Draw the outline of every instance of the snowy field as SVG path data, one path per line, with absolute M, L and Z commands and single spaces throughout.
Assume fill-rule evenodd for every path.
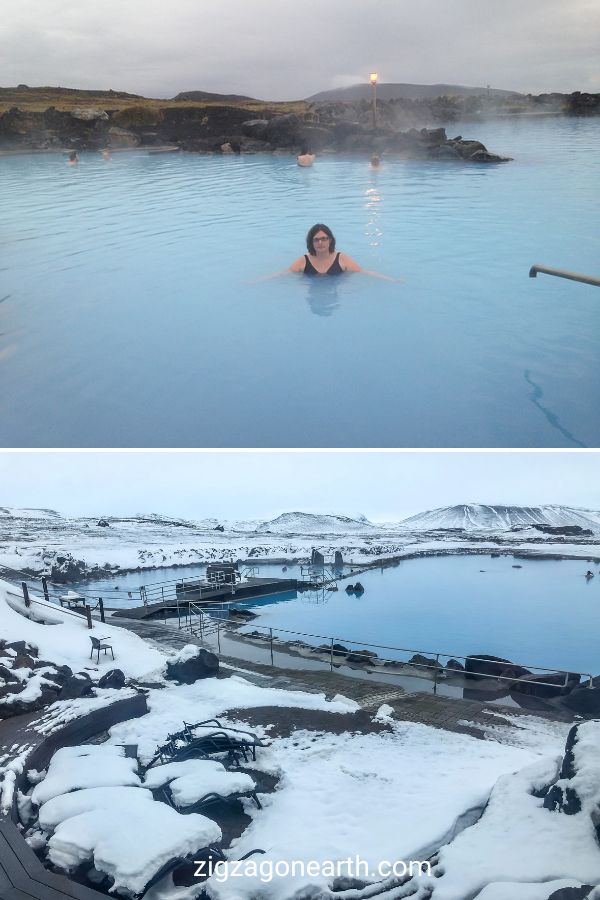
M 129 570 L 188 565 L 223 560 L 307 559 L 315 547 L 330 561 L 338 550 L 347 559 L 368 562 L 384 557 L 430 553 L 504 551 L 562 555 L 584 558 L 600 556 L 600 512 L 562 507 L 487 507 L 470 505 L 431 511 L 399 523 L 371 523 L 363 517 L 355 519 L 339 516 L 288 512 L 271 521 L 219 522 L 216 518 L 192 521 L 154 516 L 123 518 L 67 518 L 49 510 L 12 510 L 0 507 L 0 566 L 39 575 L 73 571 L 71 580 Z M 548 534 L 533 526 L 539 523 L 550 528 L 578 528 L 590 533 Z
M 600 796 L 599 725 L 586 722 L 574 750 L 578 776 L 570 782 L 582 798 L 583 812 L 572 816 L 546 810 L 536 790 L 556 780 L 569 726 L 529 716 L 496 715 L 497 722 L 478 738 L 395 719 L 391 707 L 382 707 L 374 718 L 387 727 L 381 734 L 358 728 L 335 734 L 322 725 L 322 713 L 355 716 L 357 704 L 340 695 L 329 701 L 324 695 L 255 685 L 240 674 L 178 686 L 162 678 L 168 655 L 146 645 L 139 637 L 110 626 L 101 626 L 118 648 L 117 663 L 126 675 L 165 684 L 148 692 L 149 714 L 111 728 L 108 745 L 63 753 L 46 773 L 31 773 L 31 796 L 20 798 L 20 809 L 40 808 L 39 823 L 29 837 L 32 844 L 69 870 L 85 861 L 112 879 L 124 895 L 137 895 L 162 860 L 219 839 L 220 829 L 207 815 L 183 814 L 152 799 L 133 761 L 124 759 L 119 744 L 137 744 L 140 763 L 147 764 L 167 735 L 192 722 L 218 717 L 231 727 L 247 728 L 231 711 L 270 708 L 273 722 L 254 729 L 266 745 L 242 771 L 255 782 L 265 772 L 274 779 L 275 789 L 260 794 L 261 810 L 247 797 L 242 803 L 251 823 L 224 851 L 228 861 L 239 860 L 249 849 L 263 848 L 262 869 L 248 869 L 242 877 L 213 877 L 205 884 L 176 888 L 170 875 L 159 881 L 148 895 L 153 900 L 194 898 L 204 886 L 213 900 L 285 900 L 294 896 L 327 897 L 332 881 L 327 862 L 359 858 L 369 870 L 373 887 L 343 895 L 351 899 L 371 895 L 388 886 L 393 897 L 409 896 L 394 880 L 381 875 L 383 861 L 431 861 L 433 873 L 413 877 L 410 896 L 438 900 L 509 900 L 544 900 L 560 886 L 600 883 L 600 851 L 593 824 Z M 24 618 L 6 583 L 0 586 L 0 634 L 7 640 L 25 639 L 39 648 L 40 657 L 98 674 L 113 663 L 89 664 L 87 631 L 82 620 L 41 603 L 35 606 L 37 622 Z M 43 733 L 123 692 L 104 690 L 97 697 L 56 703 L 39 718 L 38 727 Z M 0 776 L 4 809 L 11 801 L 15 773 L 26 767 L 27 748 L 4 747 L 0 752 Z M 279 710 L 312 710 L 319 725 L 275 738 Z M 284 877 L 268 877 L 268 871 L 295 860 L 305 871 Z M 180 772 L 185 797 L 197 787 L 189 768 Z M 94 789 L 126 791 L 109 806 Z M 103 752 L 104 765 L 97 765 L 92 755 Z M 135 848 L 126 835 L 138 835 Z

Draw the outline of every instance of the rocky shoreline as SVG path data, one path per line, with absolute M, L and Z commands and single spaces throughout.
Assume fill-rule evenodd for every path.
M 491 152 L 479 141 L 463 139 L 462 134 L 449 139 L 444 127 L 400 130 L 382 110 L 380 125 L 374 129 L 369 121 L 369 114 L 360 105 L 322 104 L 303 113 L 280 113 L 266 108 L 257 118 L 246 108 L 222 106 L 154 108 L 145 106 L 134 106 L 119 110 L 109 110 L 96 107 L 79 107 L 65 112 L 52 107 L 40 112 L 14 107 L 0 116 L 0 151 L 51 150 L 55 151 L 147 148 L 156 150 L 167 146 L 185 151 L 206 154 L 296 154 L 307 146 L 317 153 L 384 154 L 405 159 L 468 161 L 478 163 L 505 162 L 511 159 Z

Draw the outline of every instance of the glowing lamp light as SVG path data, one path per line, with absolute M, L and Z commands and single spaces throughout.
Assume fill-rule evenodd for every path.
M 375 72 L 370 74 L 370 82 L 373 86 L 377 84 L 378 77 L 378 73 Z

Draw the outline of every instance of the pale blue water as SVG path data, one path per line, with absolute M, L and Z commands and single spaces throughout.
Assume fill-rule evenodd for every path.
M 465 655 L 487 653 L 526 664 L 544 667 L 598 673 L 598 635 L 600 631 L 600 567 L 585 560 L 526 560 L 503 557 L 475 556 L 432 557 L 403 561 L 398 567 L 365 572 L 340 583 L 338 592 L 323 596 L 312 592 L 300 594 L 295 598 L 267 598 L 235 604 L 253 609 L 260 617 L 248 627 L 250 631 L 258 626 L 320 635 L 346 640 L 426 651 Z M 202 576 L 203 566 L 129 574 L 98 582 L 83 582 L 73 587 L 103 597 L 107 606 L 127 606 L 128 601 L 111 590 L 116 586 L 125 591 L 168 578 Z M 260 565 L 260 576 L 300 577 L 300 567 L 289 566 L 284 574 L 280 565 Z M 344 587 L 359 579 L 366 591 L 362 596 L 347 595 Z M 405 655 L 380 651 L 382 657 L 405 659 Z M 589 568 L 596 574 L 588 583 L 584 577 Z M 293 635 L 279 634 L 281 638 L 295 639 Z M 308 643 L 322 643 L 317 638 Z
M 294 600 L 273 603 L 245 604 L 259 613 L 259 619 L 248 626 L 250 630 L 259 626 L 314 633 L 328 637 L 426 651 L 465 655 L 486 653 L 541 667 L 599 673 L 598 636 L 600 629 L 600 568 L 585 561 L 525 561 L 510 557 L 454 556 L 403 561 L 397 568 L 365 572 L 340 583 L 340 590 L 321 601 L 316 594 L 301 594 Z M 362 596 L 346 595 L 345 585 L 359 579 L 366 591 Z M 380 656 L 402 659 L 406 656 L 380 651 Z M 586 582 L 585 573 L 591 567 L 596 578 Z
M 361 158 L 320 157 L 312 169 L 299 169 L 290 157 L 122 153 L 106 164 L 98 154 L 84 154 L 77 169 L 56 154 L 0 157 L 0 446 L 597 446 L 600 442 L 600 289 L 543 276 L 527 278 L 533 262 L 600 275 L 599 233 L 600 119 L 545 119 L 457 125 L 451 131 L 482 140 L 493 150 L 516 158 L 511 164 L 487 166 L 388 161 L 374 174 Z M 300 276 L 249 285 L 245 281 L 286 267 L 303 252 L 306 229 L 318 220 L 334 228 L 339 246 L 366 267 L 406 279 L 401 285 L 355 275 L 316 283 Z

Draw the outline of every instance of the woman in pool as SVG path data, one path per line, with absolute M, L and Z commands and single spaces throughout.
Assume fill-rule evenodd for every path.
M 292 273 L 301 274 L 316 277 L 341 275 L 347 272 L 354 273 L 360 273 L 385 280 L 397 282 L 401 280 L 372 271 L 365 270 L 347 254 L 337 251 L 335 238 L 330 228 L 322 223 L 318 223 L 311 228 L 306 237 L 306 242 L 308 253 L 300 257 L 286 270 L 252 280 L 250 283 L 268 280 Z
M 341 252 L 336 252 L 336 243 L 335 238 L 330 228 L 324 224 L 318 223 L 311 228 L 306 237 L 306 242 L 308 253 L 297 259 L 289 268 L 288 272 L 304 274 L 310 276 L 337 276 L 348 272 L 361 273 L 387 280 L 396 281 L 394 279 L 376 272 L 364 270 L 359 264 L 346 254 Z
M 308 253 L 296 260 L 290 267 L 289 272 L 302 273 L 311 276 L 340 275 L 347 271 L 360 272 L 361 268 L 357 263 L 345 254 L 336 251 L 336 243 L 334 235 L 327 225 L 316 224 L 309 231 L 306 237 L 306 242 Z

